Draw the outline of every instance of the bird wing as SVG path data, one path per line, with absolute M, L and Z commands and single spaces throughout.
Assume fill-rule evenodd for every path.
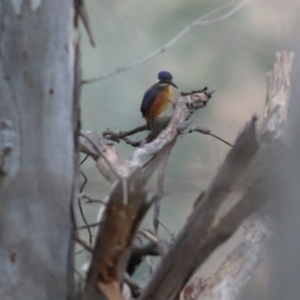
M 140 110 L 142 113 L 143 117 L 145 117 L 147 113 L 148 113 L 156 98 L 158 94 L 164 90 L 164 86 L 157 85 L 155 84 L 146 91 L 143 98 Z

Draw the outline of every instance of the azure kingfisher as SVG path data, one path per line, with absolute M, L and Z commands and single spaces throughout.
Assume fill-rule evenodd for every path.
M 144 118 L 145 118 L 148 124 L 154 118 L 158 116 L 169 107 L 172 102 L 174 98 L 173 87 L 178 88 L 172 81 L 173 78 L 170 72 L 164 71 L 158 72 L 158 82 L 153 85 L 145 92 L 140 109 Z

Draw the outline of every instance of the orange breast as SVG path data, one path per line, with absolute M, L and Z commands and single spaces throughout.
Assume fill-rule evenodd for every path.
M 146 119 L 148 120 L 156 117 L 166 110 L 171 104 L 170 101 L 173 101 L 174 97 L 173 89 L 170 85 L 166 85 L 163 91 L 158 94 L 148 113 L 147 114 Z

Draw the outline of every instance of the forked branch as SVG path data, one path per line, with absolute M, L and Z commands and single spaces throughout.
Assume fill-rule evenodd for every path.
M 270 168 L 280 159 L 281 145 L 280 137 L 285 123 L 289 100 L 290 88 L 290 73 L 293 54 L 286 52 L 278 53 L 273 74 L 275 80 L 272 84 L 277 91 L 276 96 L 280 90 L 281 97 L 268 98 L 267 106 L 274 108 L 266 110 L 265 121 L 261 130 L 257 133 L 255 127 L 255 118 L 248 124 L 227 156 L 217 175 L 208 190 L 196 206 L 187 223 L 179 235 L 170 251 L 161 262 L 146 289 L 139 299 L 144 300 L 158 300 L 173 299 L 178 296 L 183 287 L 189 278 L 214 250 L 234 233 L 244 219 L 266 203 L 267 197 L 263 197 L 262 191 L 264 187 L 263 178 L 269 174 Z M 221 212 L 220 207 L 226 203 L 232 207 L 228 212 Z M 280 101 L 281 105 L 275 104 Z

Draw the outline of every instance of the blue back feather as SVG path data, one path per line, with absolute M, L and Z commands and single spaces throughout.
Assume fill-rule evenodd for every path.
M 141 110 L 143 116 L 145 117 L 149 111 L 156 98 L 158 94 L 164 90 L 164 86 L 159 85 L 155 84 L 146 91 L 143 98 L 140 110 Z

